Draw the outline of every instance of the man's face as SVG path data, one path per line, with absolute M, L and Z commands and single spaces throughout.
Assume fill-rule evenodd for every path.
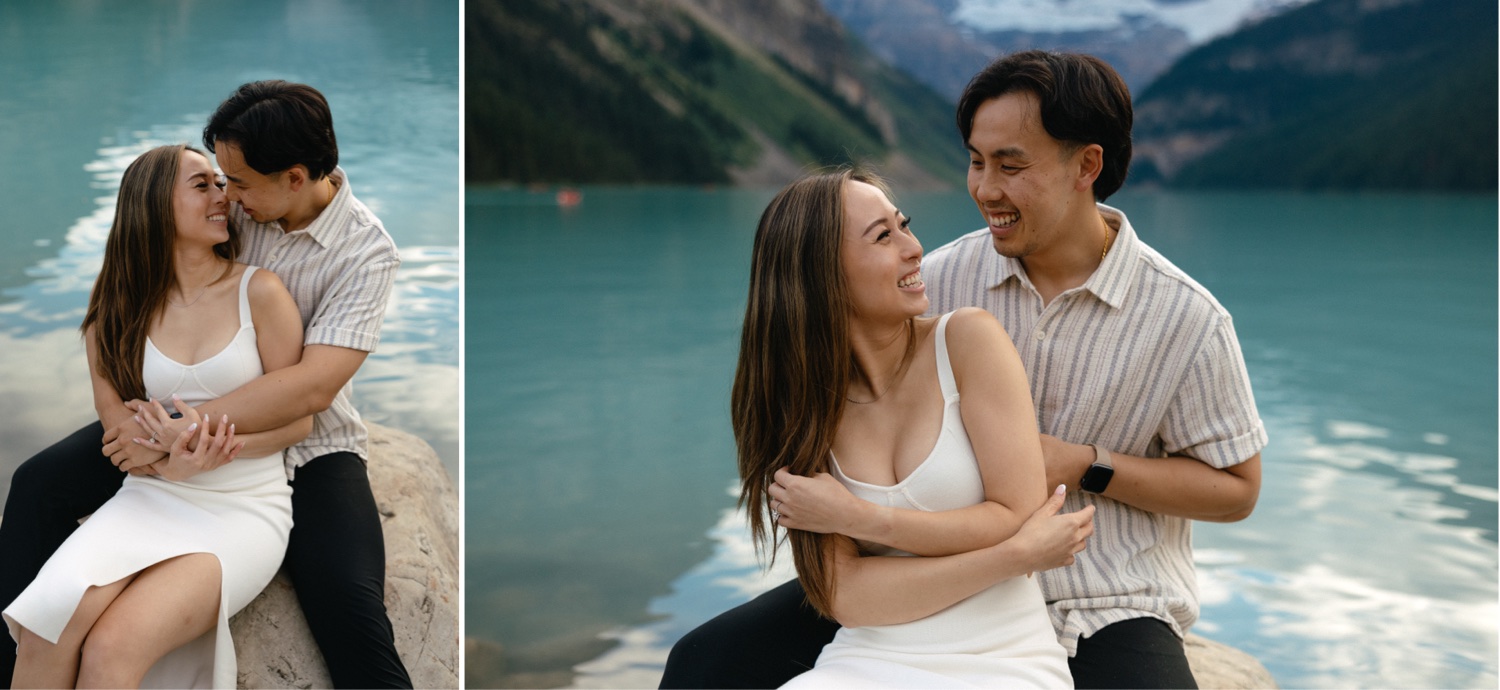
M 1076 159 L 1082 149 L 1072 150 L 1046 132 L 1042 124 L 1038 102 L 1030 92 L 1012 92 L 985 102 L 977 109 L 967 144 L 970 151 L 968 189 L 988 225 L 996 251 L 1007 257 L 1022 258 L 1055 247 L 1068 231 L 1066 219 L 1072 215 L 1072 206 L 1088 200 L 1088 195 L 1078 195 Z
M 291 206 L 292 194 L 289 175 L 284 171 L 267 176 L 257 172 L 246 163 L 240 147 L 234 142 L 216 141 L 215 156 L 220 169 L 227 179 L 226 191 L 229 201 L 240 203 L 244 211 L 258 223 L 272 223 L 286 216 Z

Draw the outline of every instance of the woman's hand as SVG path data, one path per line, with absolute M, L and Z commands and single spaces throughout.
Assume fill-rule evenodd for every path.
M 152 465 L 162 477 L 174 481 L 182 481 L 198 474 L 218 468 L 234 460 L 244 446 L 244 442 L 235 439 L 235 431 L 225 415 L 221 420 L 216 433 L 209 435 L 207 424 L 193 423 L 178 435 L 168 450 L 167 458 Z M 143 439 L 136 441 L 148 447 L 159 447 L 161 443 Z M 190 450 L 190 443 L 196 448 Z
M 1030 571 L 1039 571 L 1074 564 L 1076 555 L 1086 547 L 1087 540 L 1094 530 L 1092 519 L 1095 508 L 1091 505 L 1072 513 L 1058 514 L 1065 500 L 1066 488 L 1060 484 L 1053 495 L 1029 517 L 1018 532 L 1007 542 L 1020 550 Z
M 774 473 L 774 482 L 767 491 L 773 515 L 782 527 L 820 533 L 835 533 L 858 538 L 867 531 L 863 528 L 864 510 L 875 506 L 854 496 L 838 480 L 828 473 L 818 473 L 811 477 L 797 476 L 782 468 Z
M 175 418 L 155 399 L 146 402 L 134 401 L 126 404 L 136 412 L 135 419 L 151 436 L 150 441 L 156 444 L 157 448 L 164 451 L 169 448 L 170 440 L 179 435 L 190 426 L 200 424 L 203 420 L 196 410 L 182 401 L 177 395 L 173 395 L 172 400 L 177 413 Z M 196 447 L 191 440 L 189 448 Z M 152 444 L 143 444 L 150 448 Z

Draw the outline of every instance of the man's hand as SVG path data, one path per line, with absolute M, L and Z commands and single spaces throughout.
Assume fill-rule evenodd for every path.
M 114 465 L 122 471 L 133 472 L 165 458 L 165 453 L 132 442 L 134 438 L 148 437 L 150 434 L 140 422 L 132 418 L 126 418 L 121 423 L 107 429 L 102 439 L 102 454 L 109 458 Z M 133 400 L 126 404 L 144 405 L 143 401 Z
M 1092 464 L 1095 457 L 1094 451 L 1090 446 L 1070 443 L 1043 433 L 1040 437 L 1045 462 L 1047 486 L 1055 487 L 1061 485 L 1074 489 Z
M 828 473 L 818 473 L 811 477 L 797 476 L 782 468 L 774 473 L 774 482 L 768 491 L 771 507 L 779 516 L 779 524 L 784 527 L 819 533 L 834 533 L 852 536 L 863 532 L 858 526 L 864 507 L 874 506 L 854 496 L 838 480 Z

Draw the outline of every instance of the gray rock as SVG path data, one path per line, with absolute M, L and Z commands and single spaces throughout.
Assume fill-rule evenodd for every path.
M 431 446 L 407 433 L 371 424 L 369 474 L 382 521 L 387 561 L 385 603 L 394 628 L 396 646 L 416 688 L 457 688 L 459 684 L 458 498 L 454 485 Z M 281 572 L 258 598 L 230 620 L 238 661 L 238 685 L 242 688 L 331 688 L 328 672 L 307 627 L 289 580 Z
M 1204 690 L 1240 690 L 1279 687 L 1272 676 L 1259 661 L 1247 653 L 1229 646 L 1190 633 L 1185 638 L 1185 648 L 1189 663 L 1198 686 Z

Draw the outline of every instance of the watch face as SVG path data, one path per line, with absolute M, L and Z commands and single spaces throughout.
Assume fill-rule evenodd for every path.
M 1082 490 L 1094 493 L 1100 493 L 1104 491 L 1112 478 L 1114 471 L 1112 467 L 1096 464 L 1091 466 L 1082 478 L 1079 485 Z

